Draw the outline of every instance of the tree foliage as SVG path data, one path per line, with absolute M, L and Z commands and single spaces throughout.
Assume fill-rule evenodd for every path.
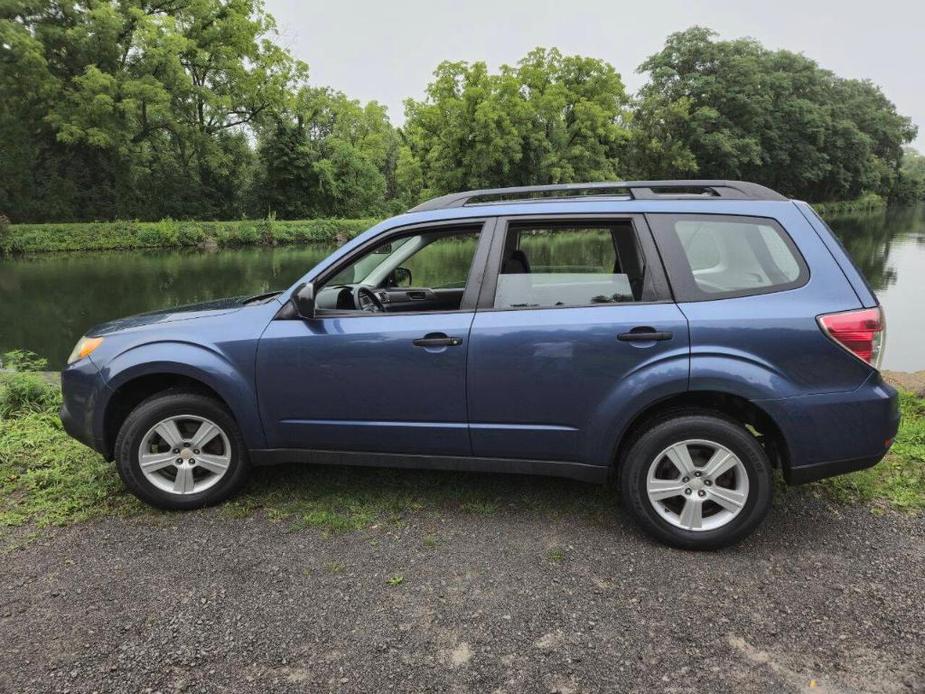
M 850 198 L 867 191 L 889 194 L 896 181 L 902 156 L 902 144 L 914 138 L 916 130 L 907 117 L 899 115 L 877 86 L 868 81 L 841 79 L 804 56 L 787 51 L 770 51 L 751 38 L 719 42 L 708 28 L 697 27 L 669 36 L 664 48 L 641 64 L 640 71 L 649 73 L 650 80 L 640 91 L 634 122 L 632 156 L 634 169 L 649 176 L 664 178 L 690 177 L 748 179 L 763 183 L 787 194 L 818 200 Z
M 290 108 L 277 114 L 260 132 L 258 149 L 259 171 L 255 194 L 257 207 L 287 218 L 326 217 L 334 216 L 353 217 L 382 211 L 387 194 L 394 185 L 394 170 L 398 157 L 399 141 L 397 133 L 390 123 L 385 108 L 374 102 L 364 105 L 332 90 L 303 87 L 297 94 Z
M 252 156 L 244 127 L 286 103 L 292 84 L 305 77 L 307 68 L 270 40 L 275 25 L 258 0 L 137 0 L 101 1 L 9 0 L 0 19 L 0 80 L 5 98 L 0 118 L 0 139 L 15 148 L 4 160 L 2 174 L 12 176 L 17 184 L 4 189 L 0 204 L 25 217 L 46 219 L 133 216 L 231 215 L 242 210 L 242 194 Z
M 892 198 L 895 202 L 906 204 L 925 201 L 925 156 L 911 147 L 905 147 L 902 164 L 894 189 L 892 193 Z
M 426 195 L 470 188 L 611 179 L 618 175 L 620 147 L 627 140 L 628 100 L 619 74 L 608 64 L 598 59 L 563 55 L 558 51 L 538 48 L 531 52 L 514 67 L 505 65 L 495 75 L 489 72 L 485 63 L 443 62 L 437 69 L 423 101 L 406 100 L 406 125 L 403 132 L 411 155 L 419 162 L 420 176 L 402 169 L 402 177 L 417 181 Z M 400 194 L 413 196 L 415 190 L 402 189 Z
M 708 29 L 696 27 L 670 36 L 662 49 L 639 67 L 651 78 L 635 98 L 627 95 L 618 71 L 602 60 L 537 47 L 516 64 L 490 71 L 484 62 L 441 62 L 422 100 L 406 100 L 404 127 L 395 129 L 382 105 L 355 101 L 335 90 L 308 85 L 308 68 L 275 43 L 275 24 L 259 0 L 0 0 L 0 212 L 15 222 L 129 219 L 234 219 L 242 216 L 315 217 L 380 215 L 404 209 L 430 195 L 470 188 L 627 178 L 717 177 L 755 180 L 809 200 L 837 200 L 872 192 L 899 201 L 925 198 L 922 157 L 902 150 L 916 130 L 872 82 L 841 79 L 800 54 L 766 49 L 752 39 L 721 41 Z

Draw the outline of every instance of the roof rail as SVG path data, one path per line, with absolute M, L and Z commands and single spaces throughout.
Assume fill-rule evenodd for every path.
M 635 200 L 713 198 L 748 200 L 782 201 L 788 199 L 772 189 L 755 183 L 740 181 L 716 180 L 662 180 L 658 181 L 632 181 L 577 183 L 527 186 L 473 190 L 450 194 L 428 200 L 409 210 L 413 212 L 452 208 L 480 204 L 493 204 L 516 201 L 542 201 L 546 199 L 572 199 L 588 197 L 627 197 Z M 476 199 L 493 197 L 501 199 L 482 201 Z M 567 195 L 546 195 L 563 193 Z

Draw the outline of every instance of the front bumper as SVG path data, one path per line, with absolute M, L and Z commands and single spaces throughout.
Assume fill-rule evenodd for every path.
M 97 367 L 90 358 L 85 358 L 65 368 L 61 373 L 62 404 L 59 414 L 64 430 L 72 437 L 99 452 L 104 452 L 103 418 L 99 406 L 107 389 Z
M 899 399 L 897 391 L 882 381 L 879 373 L 874 372 L 861 387 L 851 392 L 833 393 L 756 401 L 779 425 L 787 442 L 789 463 L 783 469 L 785 480 L 791 484 L 801 484 L 870 467 L 878 463 L 887 453 L 897 433 L 900 420 Z

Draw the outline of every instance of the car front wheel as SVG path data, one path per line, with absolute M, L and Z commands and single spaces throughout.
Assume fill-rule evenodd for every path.
M 681 413 L 657 422 L 635 439 L 621 465 L 621 491 L 624 504 L 647 533 L 667 544 L 688 549 L 714 549 L 732 544 L 742 539 L 760 523 L 770 508 L 772 491 L 771 468 L 765 452 L 754 436 L 740 424 L 722 416 L 698 413 Z
M 116 464 L 121 477 L 130 491 L 147 503 L 164 509 L 191 509 L 219 503 L 235 493 L 246 480 L 248 468 L 247 452 L 234 418 L 222 404 L 211 398 L 197 393 L 173 391 L 157 395 L 144 401 L 131 412 L 122 426 L 116 442 Z

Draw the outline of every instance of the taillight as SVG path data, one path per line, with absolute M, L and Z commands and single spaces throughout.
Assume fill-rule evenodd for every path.
M 885 339 L 885 317 L 881 307 L 821 315 L 817 319 L 822 330 L 838 344 L 865 362 L 879 369 L 883 355 Z

